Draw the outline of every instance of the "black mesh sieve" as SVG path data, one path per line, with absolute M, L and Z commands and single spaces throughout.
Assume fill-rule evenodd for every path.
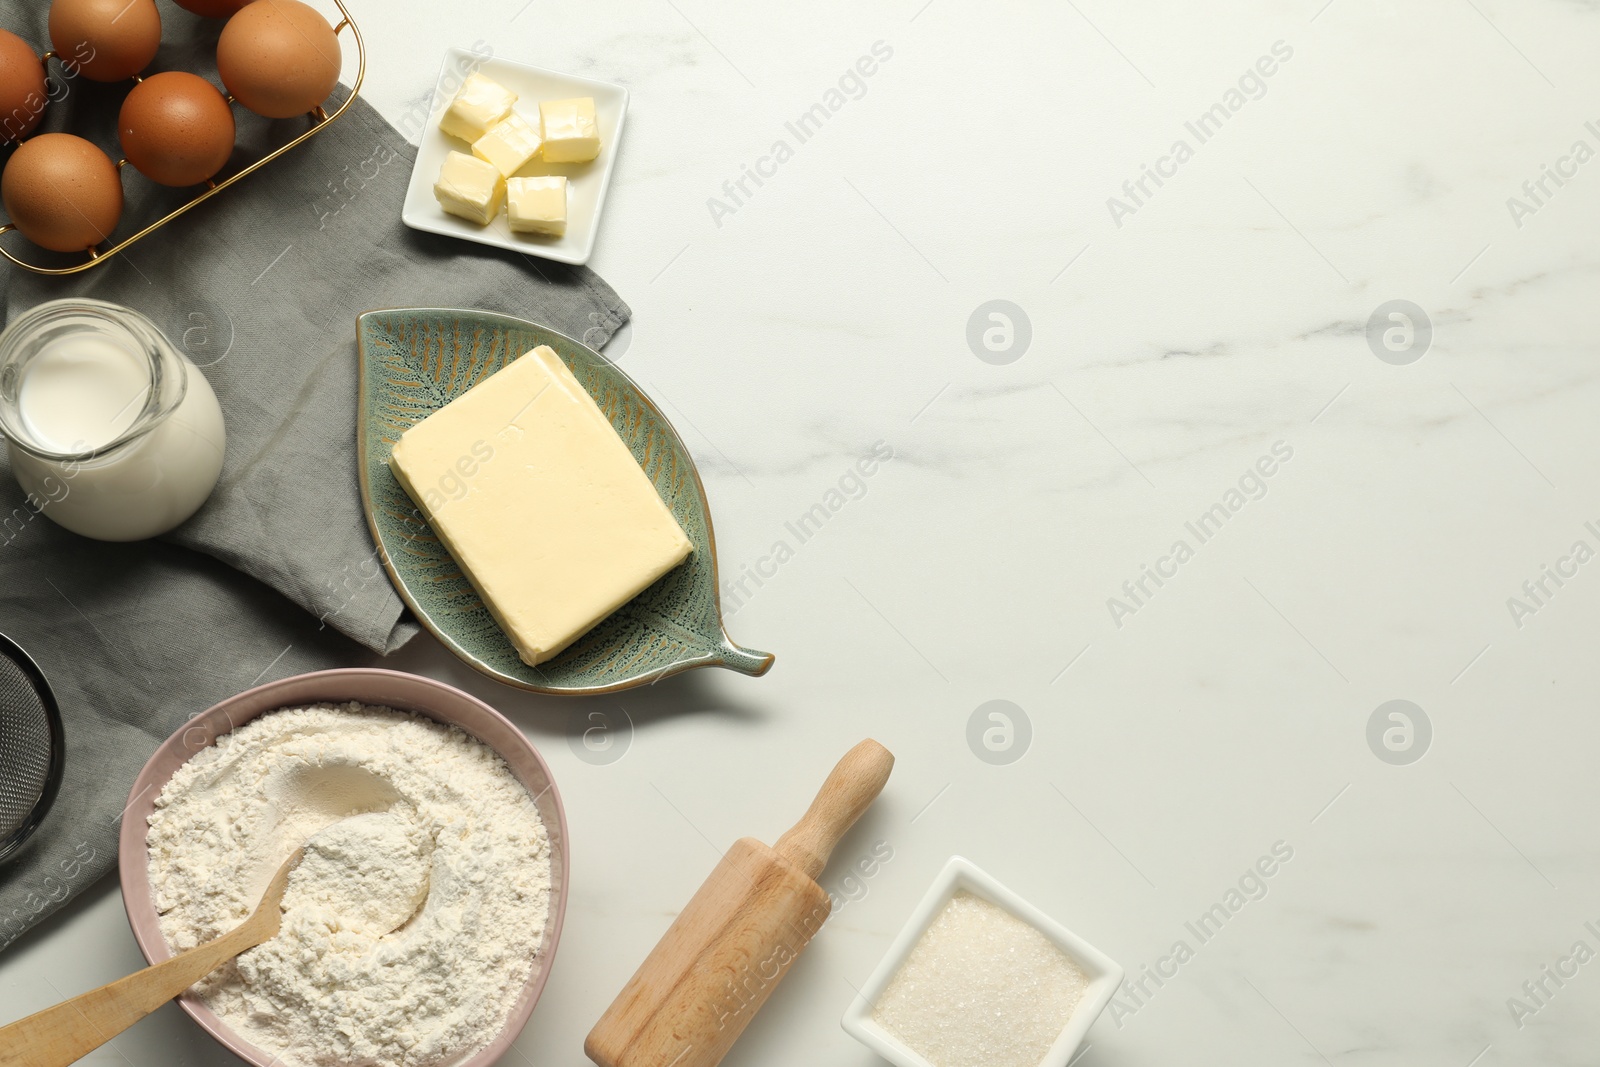
M 44 676 L 32 659 L 17 645 L 0 634 L 0 862 L 15 853 L 38 826 L 51 805 L 60 782 L 64 752 L 64 736 L 58 709 Z

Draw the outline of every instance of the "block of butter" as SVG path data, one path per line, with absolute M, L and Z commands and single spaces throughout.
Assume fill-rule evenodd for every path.
M 444 210 L 482 225 L 488 225 L 498 213 L 505 191 L 505 178 L 493 164 L 464 153 L 451 151 L 445 158 L 434 188 L 435 196 Z
M 390 467 L 484 601 L 524 662 L 534 666 L 551 658 L 689 556 L 693 546 L 610 421 L 552 349 L 540 345 L 402 433 L 391 454 Z
M 495 165 L 505 177 L 509 178 L 539 153 L 542 141 L 539 129 L 520 114 L 514 111 L 473 142 L 472 151 L 475 156 Z
M 439 121 L 440 130 L 446 134 L 471 142 L 475 141 L 492 127 L 510 114 L 518 96 L 498 83 L 474 70 L 467 78 Z
M 509 228 L 514 232 L 560 236 L 566 231 L 568 184 L 566 177 L 558 176 L 512 177 L 507 183 L 507 217 Z
M 599 154 L 601 146 L 593 98 L 582 98 L 548 101 L 541 101 L 540 106 L 544 159 L 548 162 L 580 162 L 592 160 Z

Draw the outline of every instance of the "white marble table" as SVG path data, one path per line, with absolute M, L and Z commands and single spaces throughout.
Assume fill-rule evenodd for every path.
M 925 0 L 790 7 L 695 0 L 586 4 L 351 0 L 372 45 L 367 95 L 395 119 L 429 92 L 443 46 L 488 41 L 499 55 L 627 83 L 633 109 L 595 265 L 635 308 L 635 326 L 612 349 L 675 418 L 707 478 L 725 573 L 751 571 L 729 629 L 779 658 L 765 680 L 704 672 L 618 699 L 562 703 L 496 688 L 423 639 L 395 660 L 489 698 L 519 722 L 552 762 L 572 820 L 573 902 L 551 985 L 509 1063 L 579 1065 L 583 1034 L 726 847 L 740 835 L 779 835 L 839 753 L 870 733 L 900 757 L 888 793 L 842 847 L 826 883 L 882 841 L 894 855 L 833 919 L 728 1062 L 776 1067 L 878 1062 L 838 1029 L 839 1016 L 945 858 L 964 854 L 1141 975 L 1161 967 L 1092 1028 L 1085 1066 L 1252 1063 L 1397 1065 L 1589 1062 L 1600 1031 L 1600 964 L 1570 960 L 1575 942 L 1600 951 L 1600 854 L 1595 841 L 1600 547 L 1596 358 L 1600 146 L 1595 5 L 1561 0 L 1314 0 L 1219 4 Z M 118 975 L 140 962 L 109 881 L 0 960 L 5 1018 Z M 232 1062 L 171 1007 L 86 1062 L 143 1066 Z M 1032 725 L 999 754 L 968 746 L 971 716 L 990 700 L 1013 701 Z M 601 765 L 568 743 L 597 713 L 618 722 L 633 722 L 623 757 Z M 803 542 L 787 524 L 830 501 L 839 507 Z M 848 473 L 879 441 L 894 457 L 858 483 Z M 1259 883 L 1247 874 L 1274 847 L 1293 856 Z M 827 113 L 799 138 L 789 126 L 819 102 Z M 1410 301 L 1409 319 L 1370 319 L 1390 301 Z M 1008 323 L 977 314 L 994 299 L 1013 304 Z M 1220 903 L 1203 941 L 1190 926 Z

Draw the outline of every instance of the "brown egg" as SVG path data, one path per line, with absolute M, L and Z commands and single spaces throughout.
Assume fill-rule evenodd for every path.
M 161 72 L 143 80 L 126 96 L 119 115 L 118 133 L 125 158 L 140 172 L 159 184 L 178 187 L 196 185 L 214 176 L 228 161 L 234 145 L 236 127 L 232 111 L 222 93 L 206 80 L 192 73 Z
M 341 67 L 341 50 L 337 34 L 321 14 L 298 0 L 253 0 L 230 19 L 218 40 L 217 61 L 219 75 L 231 94 L 248 109 L 269 118 L 287 118 L 308 112 L 328 98 L 338 80 Z
M 225 18 L 235 13 L 252 0 L 176 0 L 179 6 L 204 17 Z
M 19 144 L 0 178 L 0 198 L 10 219 L 25 236 L 38 245 L 56 251 L 81 251 L 106 240 L 117 226 L 123 207 L 123 192 L 116 164 L 102 151 L 84 138 L 62 133 L 44 133 Z
M 43 64 L 30 45 L 12 33 L 0 29 L 0 144 L 10 143 L 32 131 L 39 121 L 48 98 Z
M 154 58 L 160 45 L 161 21 L 154 0 L 53 0 L 48 17 L 49 36 L 55 50 L 69 69 L 75 64 L 85 77 L 98 82 L 114 82 L 129 78 L 143 70 Z

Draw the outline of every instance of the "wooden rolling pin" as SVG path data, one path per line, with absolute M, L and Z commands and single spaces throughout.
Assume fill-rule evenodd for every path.
M 830 897 L 816 882 L 836 844 L 883 789 L 894 764 L 893 756 L 874 740 L 859 743 L 836 765 L 803 818 L 771 847 L 749 837 L 737 840 L 589 1034 L 584 1051 L 599 1067 L 716 1067 L 831 912 Z

